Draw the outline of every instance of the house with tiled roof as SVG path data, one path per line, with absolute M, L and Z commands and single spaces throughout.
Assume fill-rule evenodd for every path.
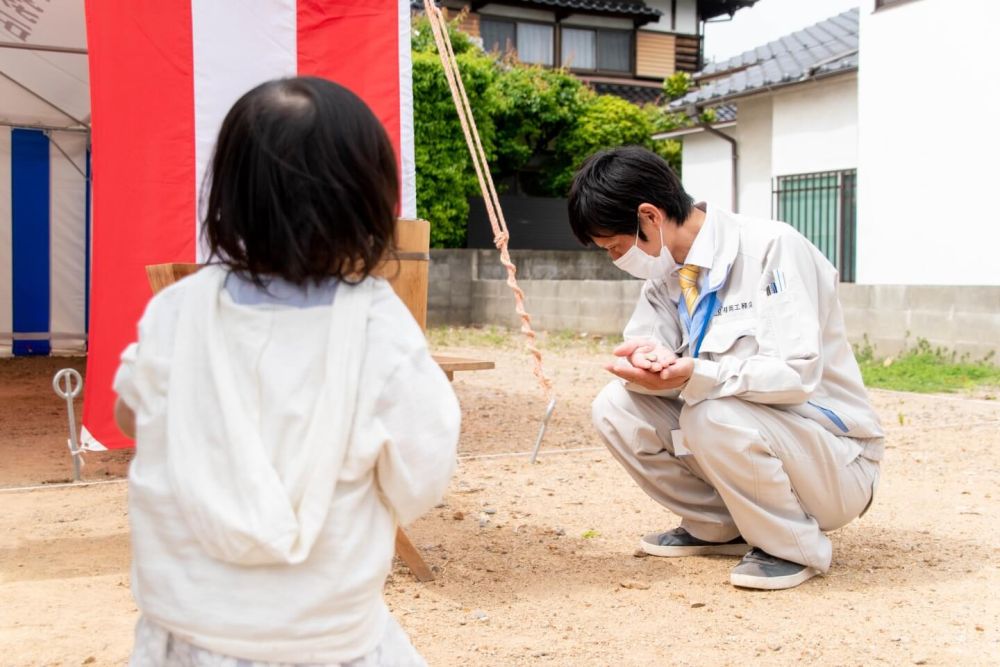
M 713 122 L 662 135 L 683 141 L 682 178 L 693 195 L 758 217 L 783 219 L 800 230 L 839 267 L 843 281 L 878 285 L 1000 285 L 1000 263 L 995 257 L 1000 241 L 1000 215 L 991 202 L 997 187 L 1000 135 L 981 123 L 982 110 L 995 108 L 1000 98 L 1000 62 L 989 55 L 995 51 L 995 27 L 1000 24 L 1000 3 L 993 0 L 858 0 L 858 7 L 728 59 L 703 65 L 694 76 L 697 87 L 669 107 L 696 116 L 709 107 L 724 109 Z M 931 323 L 915 317 L 894 322 L 900 330 L 941 331 L 944 338 L 967 341 L 958 346 L 975 350 L 975 340 L 991 331 L 972 316 Z M 872 331 L 871 322 L 847 322 L 859 331 Z M 959 102 L 941 104 L 948 95 Z
M 612 94 L 640 103 L 656 101 L 661 97 L 663 79 L 679 71 L 694 72 L 703 67 L 703 27 L 706 20 L 733 15 L 739 9 L 752 6 L 758 0 L 490 0 L 445 0 L 440 3 L 453 15 L 462 10 L 467 11 L 461 29 L 480 41 L 487 51 L 514 51 L 522 62 L 567 69 L 602 93 Z
M 857 211 L 859 16 L 857 7 L 723 61 L 707 64 L 694 74 L 695 89 L 669 105 L 672 111 L 685 111 L 695 119 L 708 109 L 718 110 L 712 123 L 662 134 L 660 138 L 680 138 L 683 142 L 682 172 L 686 187 L 697 198 L 712 201 L 757 217 L 782 219 L 801 230 L 840 269 L 843 281 L 855 280 Z

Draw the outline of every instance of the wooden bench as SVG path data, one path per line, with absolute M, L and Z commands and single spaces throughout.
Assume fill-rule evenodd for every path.
M 495 363 L 491 361 L 459 357 L 447 355 L 433 354 L 433 358 L 447 375 L 449 381 L 453 381 L 455 372 L 487 370 L 495 369 Z

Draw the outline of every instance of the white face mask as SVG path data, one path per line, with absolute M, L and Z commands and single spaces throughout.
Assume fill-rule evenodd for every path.
M 615 266 L 637 278 L 648 280 L 664 280 L 676 269 L 676 263 L 669 250 L 663 242 L 662 228 L 659 229 L 660 233 L 661 249 L 659 256 L 651 256 L 638 247 L 639 229 L 637 228 L 635 243 L 626 253 L 613 262 Z

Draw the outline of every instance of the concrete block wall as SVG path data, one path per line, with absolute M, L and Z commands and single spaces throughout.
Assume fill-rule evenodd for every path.
M 560 250 L 522 251 L 513 250 L 510 257 L 517 267 L 517 279 L 544 280 L 590 280 L 631 281 L 631 277 L 614 266 L 604 251 L 596 250 L 564 251 Z M 499 253 L 495 250 L 472 250 L 464 252 L 476 252 L 477 278 L 481 280 L 506 280 L 506 270 L 499 260 Z
M 840 294 L 850 340 L 859 344 L 867 336 L 879 356 L 894 355 L 906 346 L 914 346 L 918 338 L 926 338 L 933 347 L 940 347 L 979 359 L 992 352 L 1000 358 L 1000 286 L 972 287 L 906 286 L 841 284 Z M 527 294 L 527 306 L 537 330 L 567 330 L 605 335 L 620 335 L 637 301 L 642 283 L 617 270 L 602 253 L 590 251 L 519 251 L 511 254 L 518 267 L 518 281 Z M 477 250 L 433 250 L 431 263 L 428 320 L 430 325 L 490 325 L 517 327 L 520 323 L 514 309 L 514 301 L 495 251 Z
M 456 249 L 440 250 L 436 249 L 431 251 L 428 292 L 428 326 L 443 326 L 447 325 L 466 326 L 473 324 L 471 317 L 472 309 L 472 288 L 477 277 L 476 272 L 477 255 L 475 251 Z
M 631 315 L 643 283 L 636 280 L 617 281 L 587 280 L 518 280 L 527 296 L 526 307 L 531 316 L 534 329 L 551 331 L 568 330 L 593 334 L 619 335 Z M 514 296 L 504 280 L 479 280 L 474 283 L 471 321 L 476 323 L 504 326 L 514 328 L 520 326 L 520 319 L 515 311 Z
M 845 321 L 852 342 L 861 342 L 866 335 L 879 356 L 895 355 L 905 347 L 915 345 L 919 338 L 925 339 L 934 347 L 941 347 L 978 360 L 991 352 L 1000 357 L 1000 286 L 927 286 L 842 284 L 839 296 L 844 309 Z

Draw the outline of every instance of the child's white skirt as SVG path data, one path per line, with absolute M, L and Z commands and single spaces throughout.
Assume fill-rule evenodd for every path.
M 408 636 L 390 614 L 381 642 L 373 651 L 348 662 L 335 665 L 319 665 L 315 663 L 281 663 L 252 661 L 218 654 L 196 647 L 178 638 L 163 628 L 141 617 L 136 626 L 134 649 L 128 667 L 427 667 L 426 663 L 413 646 Z

